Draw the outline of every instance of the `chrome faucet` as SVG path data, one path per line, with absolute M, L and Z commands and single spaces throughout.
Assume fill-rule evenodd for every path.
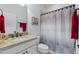
M 19 33 L 15 31 L 14 32 L 15 37 L 18 37 L 19 35 Z

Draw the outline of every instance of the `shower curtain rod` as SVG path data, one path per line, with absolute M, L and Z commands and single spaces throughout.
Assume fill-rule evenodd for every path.
M 75 9 L 78 10 L 79 10 L 79 8 Z
M 63 10 L 65 8 L 71 7 L 76 5 L 74 3 L 73 5 L 67 6 L 66 7 L 60 8 L 56 10 L 50 11 L 46 13 L 40 14 L 43 15 L 53 12 L 58 10 L 59 11 L 61 9 Z M 78 9 L 79 9 L 79 8 L 78 7 Z

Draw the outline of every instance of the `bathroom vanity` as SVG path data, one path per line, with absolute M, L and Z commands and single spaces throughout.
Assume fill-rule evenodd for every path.
M 26 36 L 19 37 L 15 38 L 17 37 L 13 38 L 10 38 L 6 40 L 2 43 L 0 45 L 0 54 L 36 54 L 37 52 L 37 46 L 39 43 L 39 37 L 38 36 L 30 35 L 24 35 Z
M 79 40 L 77 40 L 76 43 L 76 54 L 79 54 Z

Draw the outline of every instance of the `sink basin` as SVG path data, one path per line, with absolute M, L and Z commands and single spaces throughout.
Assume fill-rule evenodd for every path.
M 28 38 L 30 36 L 26 35 L 24 36 L 20 36 L 23 38 Z

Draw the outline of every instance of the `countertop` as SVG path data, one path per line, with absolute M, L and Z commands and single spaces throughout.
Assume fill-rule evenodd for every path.
M 38 38 L 36 36 L 32 35 L 27 35 L 20 37 L 10 38 L 6 40 L 2 43 L 0 45 L 0 49 L 6 47 L 17 44 L 23 42 L 35 39 L 36 38 Z

